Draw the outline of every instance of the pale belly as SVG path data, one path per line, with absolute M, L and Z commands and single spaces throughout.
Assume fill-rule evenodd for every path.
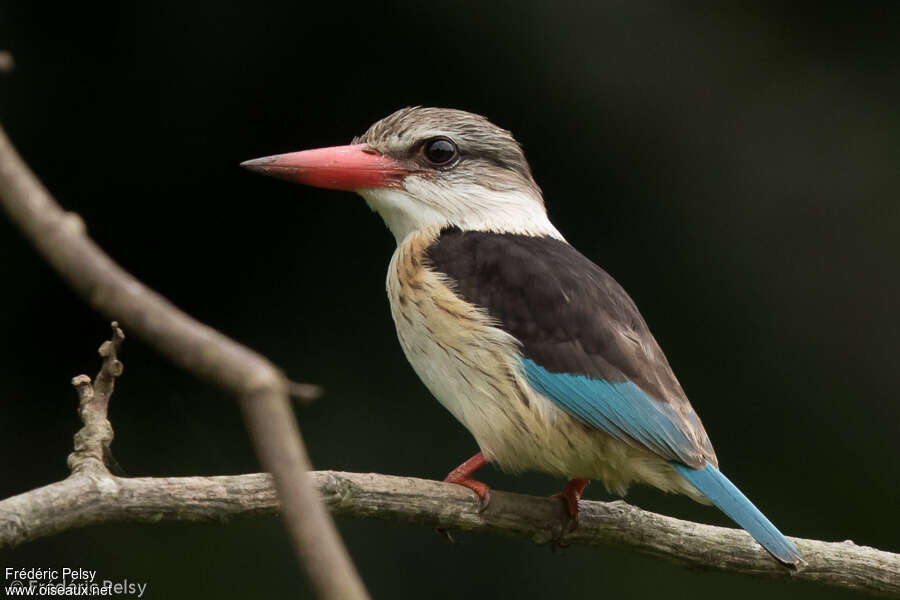
M 484 311 L 461 300 L 450 290 L 442 276 L 422 266 L 421 251 L 413 241 L 397 248 L 388 270 L 387 289 L 399 340 L 407 358 L 427 388 L 472 434 L 487 459 L 502 469 L 513 472 L 536 470 L 567 478 L 601 479 L 612 493 L 624 494 L 631 482 L 644 482 L 665 490 L 696 495 L 696 491 L 666 461 L 646 450 L 629 445 L 575 419 L 533 389 L 524 378 L 519 362 L 520 353 L 516 340 L 493 324 Z

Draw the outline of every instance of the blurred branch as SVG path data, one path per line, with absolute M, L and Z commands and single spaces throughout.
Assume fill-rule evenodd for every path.
M 8 51 L 4 50 L 0 50 L 0 75 L 12 73 L 15 67 L 15 62 L 12 54 Z
M 288 392 L 291 397 L 303 404 L 307 404 L 319 399 L 324 393 L 323 389 L 319 386 L 314 384 L 300 382 L 288 381 Z
M 289 383 L 285 376 L 265 358 L 189 316 L 121 268 L 86 235 L 84 222 L 77 214 L 64 212 L 18 155 L 4 131 L 0 127 L 0 204 L 44 258 L 70 286 L 98 311 L 119 322 L 181 367 L 224 388 L 238 399 L 246 423 L 262 466 L 273 474 L 290 539 L 320 598 L 362 599 L 368 596 L 331 520 L 310 484 L 307 472 L 311 467 L 289 400 Z
M 745 531 L 684 521 L 645 511 L 621 501 L 611 502 L 582 501 L 578 530 L 565 535 L 565 545 L 620 547 L 655 556 L 692 568 L 711 569 L 764 577 L 811 582 L 889 597 L 900 597 L 900 556 L 847 542 L 837 543 L 791 538 L 804 555 L 805 561 L 797 570 L 786 568 L 768 555 Z M 155 523 L 163 519 L 181 521 L 222 521 L 231 518 L 277 513 L 278 504 L 271 478 L 264 473 L 233 476 L 165 478 L 74 477 L 0 502 L 0 550 L 75 527 L 117 521 Z M 532 541 L 536 544 L 551 544 L 559 535 L 563 517 L 559 500 L 493 491 L 491 504 L 482 513 L 476 496 L 461 486 L 407 477 L 322 471 L 309 474 L 334 515 L 371 518 L 422 525 L 428 528 L 450 528 L 488 532 Z

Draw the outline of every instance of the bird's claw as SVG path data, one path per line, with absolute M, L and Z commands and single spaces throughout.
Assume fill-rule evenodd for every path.
M 449 473 L 443 482 L 456 484 L 468 488 L 477 494 L 479 501 L 479 506 L 478 513 L 481 514 L 487 509 L 491 499 L 490 487 L 486 484 L 472 478 L 471 475 L 475 471 L 485 465 L 487 461 L 482 453 L 479 452 Z M 449 531 L 439 527 L 436 531 L 451 543 L 456 543 Z
M 488 507 L 491 501 L 492 497 L 490 488 L 483 484 L 484 486 L 484 490 L 483 494 L 476 491 L 479 497 L 479 506 L 478 513 L 480 514 L 484 512 Z
M 578 513 L 572 514 L 569 512 L 568 499 L 561 494 L 555 494 L 550 497 L 562 499 L 565 507 L 563 514 L 559 522 L 559 528 L 553 527 L 553 535 L 550 540 L 549 544 L 551 551 L 556 552 L 568 547 L 570 544 L 564 541 L 567 534 L 575 531 L 578 526 Z
M 567 547 L 569 544 L 563 542 L 565 535 L 574 531 L 578 528 L 579 520 L 579 507 L 578 503 L 589 480 L 583 479 L 572 479 L 566 486 L 563 491 L 552 496 L 554 498 L 558 498 L 563 502 L 565 513 L 561 521 L 561 527 L 558 535 L 554 536 L 550 543 L 553 551 Z
M 451 481 L 451 482 L 468 488 L 475 492 L 479 502 L 478 513 L 481 514 L 488 508 L 491 500 L 491 494 L 490 487 L 482 482 L 472 479 L 466 479 L 459 481 Z M 437 528 L 435 531 L 451 543 L 456 543 L 456 541 L 447 529 Z
M 490 489 L 487 485 L 477 481 L 471 480 L 474 483 L 484 487 L 482 491 L 479 487 L 478 491 L 467 483 L 460 482 L 456 482 L 473 490 L 478 497 L 479 503 L 478 513 L 481 514 L 486 510 L 491 500 L 491 496 Z M 435 531 L 449 542 L 452 543 L 456 543 L 456 542 L 449 530 L 442 528 L 437 528 Z
M 553 498 L 558 498 L 563 502 L 565 512 L 562 519 L 563 526 L 561 535 L 575 531 L 578 527 L 579 521 L 579 510 L 577 502 L 563 493 L 558 493 L 551 496 Z

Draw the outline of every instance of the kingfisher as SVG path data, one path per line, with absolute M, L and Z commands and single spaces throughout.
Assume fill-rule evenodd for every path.
M 347 145 L 274 155 L 240 163 L 244 167 L 263 174 L 316 187 L 356 192 L 382 218 L 398 244 L 389 263 L 386 285 L 391 312 L 404 354 L 429 391 L 473 436 L 480 450 L 444 479 L 475 491 L 484 507 L 490 500 L 490 487 L 472 475 L 488 462 L 507 472 L 538 471 L 569 480 L 561 494 L 570 525 L 577 526 L 578 503 L 590 479 L 600 479 L 611 494 L 624 495 L 632 483 L 642 483 L 716 506 L 744 529 L 777 560 L 792 567 L 801 561 L 801 553 L 719 470 L 716 455 L 704 427 L 633 300 L 611 276 L 569 244 L 548 218 L 542 195 L 520 145 L 511 133 L 481 116 L 455 109 L 410 106 L 381 119 Z

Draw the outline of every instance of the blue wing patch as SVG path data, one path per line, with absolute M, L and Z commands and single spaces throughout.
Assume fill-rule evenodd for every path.
M 533 387 L 567 412 L 583 422 L 594 426 L 627 443 L 636 442 L 666 458 L 694 466 L 702 466 L 706 460 L 696 443 L 685 432 L 684 417 L 668 405 L 653 399 L 632 381 L 612 382 L 592 378 L 584 375 L 550 372 L 530 359 L 522 357 L 522 363 L 527 380 Z
M 744 495 L 711 463 L 706 461 L 701 451 L 685 432 L 690 426 L 683 416 L 668 405 L 652 398 L 631 381 L 611 382 L 582 375 L 550 372 L 528 358 L 521 358 L 526 379 L 534 388 L 571 415 L 625 442 L 636 442 L 670 460 L 675 469 L 725 513 L 746 530 L 771 554 L 786 564 L 796 564 L 800 559 L 800 553 Z

